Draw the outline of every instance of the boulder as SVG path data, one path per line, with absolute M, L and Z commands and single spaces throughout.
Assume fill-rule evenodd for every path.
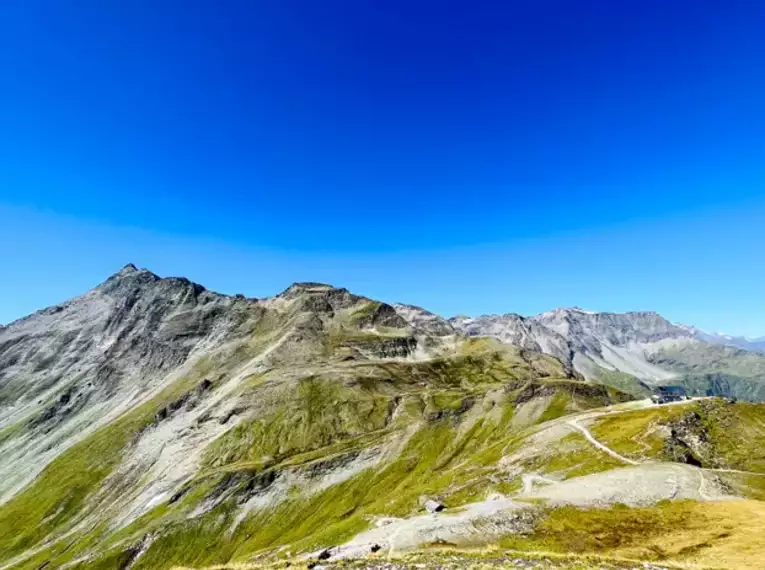
M 433 513 L 437 513 L 443 511 L 446 507 L 441 503 L 431 499 L 429 499 L 424 502 L 424 507 L 428 512 Z

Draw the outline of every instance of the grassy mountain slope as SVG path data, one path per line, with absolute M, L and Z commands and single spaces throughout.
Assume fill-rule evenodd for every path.
M 613 387 L 619 390 L 632 395 L 637 398 L 642 398 L 649 397 L 652 393 L 651 388 L 645 383 L 636 377 L 630 374 L 616 370 L 610 370 L 605 368 L 599 367 L 593 375 L 591 381 Z
M 15 568 L 100 567 L 166 568 L 177 563 L 204 563 L 240 559 L 284 546 L 304 550 L 352 537 L 380 516 L 406 516 L 419 510 L 421 496 L 436 496 L 456 506 L 517 485 L 497 464 L 525 428 L 567 413 L 623 401 L 627 395 L 579 381 L 552 357 L 483 339 L 464 340 L 455 336 L 449 327 L 423 330 L 405 320 L 390 306 L 319 284 L 298 284 L 272 300 L 243 304 L 236 335 L 221 343 L 210 343 L 158 385 L 165 387 L 64 448 L 28 487 L 0 506 L 0 558 Z M 129 269 L 109 285 L 139 298 L 158 288 L 177 296 L 186 283 L 168 283 Z M 43 416 L 76 414 L 64 406 L 50 412 L 43 409 L 2 429 L 4 445 L 21 446 Z M 120 309 L 138 333 L 155 337 L 138 320 L 140 315 Z

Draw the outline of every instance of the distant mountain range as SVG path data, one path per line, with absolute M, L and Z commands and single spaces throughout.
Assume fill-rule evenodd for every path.
M 741 347 L 740 339 L 705 333 L 693 327 L 671 323 L 655 312 L 605 313 L 572 308 L 554 310 L 531 317 L 524 317 L 516 314 L 486 315 L 474 318 L 461 316 L 450 319 L 451 325 L 468 336 L 486 336 L 554 356 L 590 381 L 608 384 L 636 395 L 647 394 L 651 386 L 659 384 L 680 384 L 697 395 L 713 394 L 756 400 L 765 400 L 765 355 L 753 349 L 759 347 L 756 340 L 747 342 L 748 350 Z
M 742 336 L 735 336 L 719 333 L 710 333 L 692 326 L 678 325 L 689 330 L 697 339 L 720 345 L 730 346 L 751 351 L 765 352 L 765 337 L 754 338 L 750 338 Z

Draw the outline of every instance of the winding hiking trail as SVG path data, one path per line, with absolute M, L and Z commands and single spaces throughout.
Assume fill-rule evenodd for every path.
M 587 428 L 578 423 L 578 418 L 575 418 L 565 423 L 580 432 L 587 440 L 592 445 L 614 458 L 627 464 L 635 466 L 640 465 L 644 462 L 634 460 L 624 456 L 597 440 Z M 699 479 L 698 492 L 699 496 L 702 500 L 709 501 L 716 500 L 717 497 L 707 493 L 707 489 L 708 483 L 704 475 L 704 468 L 696 468 Z M 711 471 L 738 472 L 733 470 L 719 470 L 707 469 Z M 609 412 L 612 413 L 624 413 L 622 412 Z
M 577 419 L 571 419 L 565 423 L 580 432 L 588 441 L 590 443 L 602 451 L 618 460 L 631 465 L 639 465 L 640 462 L 630 459 L 618 453 L 604 444 L 595 439 L 589 430 L 585 427 L 580 425 Z
M 623 463 L 624 467 L 564 480 L 546 477 L 543 473 L 529 472 L 520 474 L 523 486 L 515 496 L 502 496 L 465 505 L 458 510 L 435 514 L 423 514 L 408 518 L 387 520 L 384 525 L 364 531 L 348 542 L 335 548 L 332 559 L 353 558 L 366 554 L 373 545 L 380 545 L 390 555 L 400 551 L 415 548 L 420 544 L 437 541 L 460 542 L 478 534 L 483 537 L 518 532 L 525 513 L 533 508 L 529 500 L 540 499 L 555 505 L 574 505 L 587 508 L 602 507 L 618 503 L 639 506 L 649 505 L 666 499 L 715 501 L 726 498 L 703 474 L 703 469 L 679 463 L 632 459 L 617 452 L 598 440 L 583 423 L 605 416 L 626 413 L 652 406 L 649 400 L 581 413 L 576 417 L 561 417 L 538 426 L 537 435 L 544 434 L 535 442 L 529 441 L 529 447 L 550 444 L 572 430 L 582 434 L 590 445 Z M 692 402 L 688 401 L 675 404 L 680 406 Z
M 637 461 L 620 454 L 595 438 L 588 428 L 578 423 L 582 420 L 590 420 L 605 416 L 628 413 L 637 410 L 646 408 L 633 408 L 618 410 L 609 410 L 600 412 L 588 413 L 578 417 L 570 419 L 566 419 L 565 424 L 580 432 L 587 440 L 590 444 L 614 458 L 627 464 L 635 466 L 645 464 L 647 461 Z M 699 467 L 700 471 L 758 476 L 765 476 L 765 473 L 755 472 L 743 470 L 726 468 L 721 468 Z M 708 398 L 694 398 L 694 399 L 666 404 L 662 404 L 662 406 L 670 406 L 687 405 L 699 400 Z M 650 462 L 655 463 L 655 460 Z
M 637 461 L 622 455 L 596 439 L 587 427 L 582 425 L 578 422 L 583 419 L 591 420 L 603 416 L 626 413 L 635 410 L 633 409 L 611 410 L 566 420 L 566 424 L 581 433 L 590 444 L 612 457 L 626 464 L 634 466 L 660 463 L 656 461 Z M 719 500 L 719 494 L 711 494 L 707 492 L 710 485 L 703 472 L 737 474 L 751 476 L 765 477 L 765 473 L 725 468 L 692 467 L 688 465 L 698 473 L 699 481 L 698 494 L 701 499 L 708 501 Z M 663 405 L 687 405 L 701 398 L 694 399 Z

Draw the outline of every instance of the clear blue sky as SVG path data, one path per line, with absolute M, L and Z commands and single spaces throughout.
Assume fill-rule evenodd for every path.
M 129 261 L 163 274 L 183 274 L 219 291 L 271 295 L 296 280 L 325 280 L 379 298 L 419 303 L 440 313 L 535 312 L 556 306 L 579 305 L 602 310 L 656 309 L 676 320 L 736 333 L 765 334 L 765 228 L 765 1 L 553 1 L 192 0 L 29 0 L 0 4 L 0 323 L 87 289 Z

